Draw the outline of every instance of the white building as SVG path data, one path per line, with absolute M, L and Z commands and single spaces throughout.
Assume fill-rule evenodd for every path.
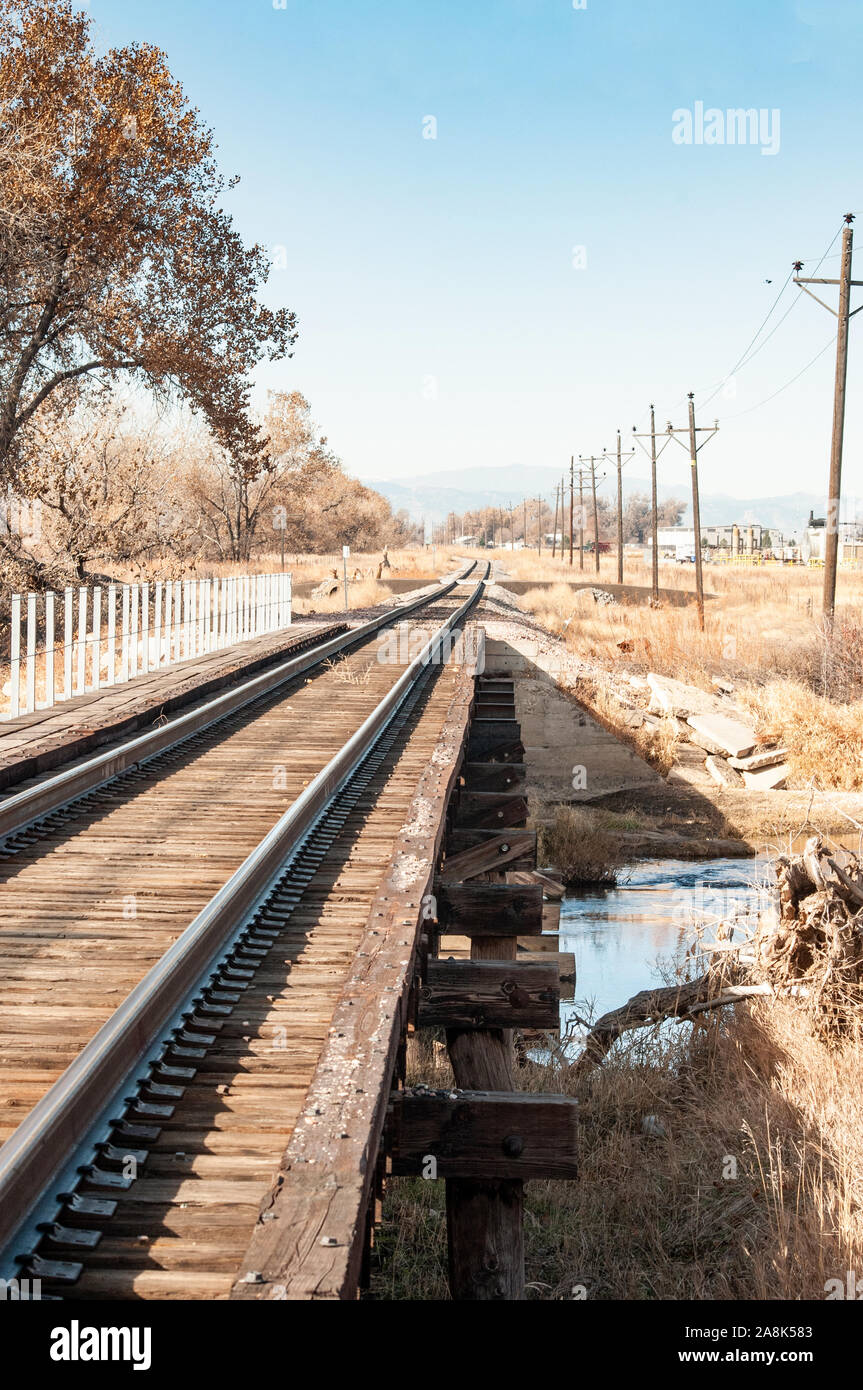
M 694 554 L 695 540 L 694 527 L 659 527 L 657 533 L 658 548 L 661 556 L 667 558 L 680 558 Z M 652 546 L 652 537 L 648 537 L 648 543 Z

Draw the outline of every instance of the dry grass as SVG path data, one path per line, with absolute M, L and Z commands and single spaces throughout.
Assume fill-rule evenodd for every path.
M 370 608 L 386 602 L 392 603 L 392 595 L 386 587 L 374 580 L 361 580 L 350 583 L 348 587 L 348 611 Z M 337 589 L 328 596 L 307 598 L 295 596 L 292 601 L 292 611 L 299 615 L 316 614 L 341 614 L 345 612 L 344 589 L 341 582 Z
M 538 825 L 538 862 L 560 869 L 567 886 L 588 885 L 613 885 L 624 862 L 619 836 L 590 809 L 570 806 L 558 806 L 553 811 L 549 821 Z
M 357 670 L 344 661 L 335 662 L 328 658 L 324 663 L 325 669 L 332 674 L 336 683 L 354 686 L 367 686 L 371 673 L 374 668 L 374 663 L 369 663 Z
M 699 630 L 696 608 L 634 604 L 598 605 L 585 596 L 574 595 L 564 583 L 527 592 L 519 601 L 551 631 L 565 635 L 567 647 L 575 654 L 622 677 L 654 671 L 711 690 L 714 677 L 732 682 L 741 700 L 756 717 L 763 735 L 775 735 L 790 751 L 791 785 L 806 786 L 814 777 L 821 788 L 854 791 L 863 789 L 863 572 L 841 571 L 836 622 L 831 633 L 819 618 L 822 573 L 799 568 L 749 570 L 707 566 L 705 587 L 715 596 L 707 602 L 704 633 Z M 622 724 L 623 711 L 601 681 L 584 680 L 573 692 L 614 732 L 625 737 L 661 771 L 667 771 L 673 755 L 672 729 L 630 731 Z M 661 582 L 691 585 L 692 575 L 681 566 L 661 576 Z M 627 577 L 637 584 L 649 579 L 645 565 L 628 565 Z M 607 557 L 603 561 L 603 579 L 609 583 L 615 575 Z
M 586 676 L 578 679 L 568 692 L 573 696 L 593 714 L 597 721 L 623 741 L 629 743 L 637 753 L 665 777 L 673 766 L 677 735 L 671 719 L 661 719 L 657 727 L 646 724 L 634 728 L 620 721 L 625 712 L 611 690 L 599 680 Z
M 581 1103 L 578 1182 L 530 1182 L 527 1189 L 526 1256 L 529 1295 L 536 1299 L 823 1299 L 827 1281 L 863 1267 L 863 1041 L 858 1033 L 832 1051 L 816 1039 L 792 1004 L 760 1003 L 750 1011 L 745 1005 L 691 1033 L 688 1027 L 618 1046 L 603 1066 L 574 1089 L 570 1072 L 530 1064 L 519 1076 L 524 1089 L 576 1092 Z M 384 1300 L 446 1298 L 445 1193 L 441 1182 L 389 1181 L 372 1292 Z M 448 1068 L 409 1077 L 439 1086 L 451 1084 Z M 656 1116 L 664 1134 L 648 1137 L 641 1126 L 646 1115 Z
M 788 761 L 791 771 L 790 783 L 801 786 L 814 778 L 821 787 L 850 791 L 863 791 L 863 698 L 848 705 L 836 704 L 815 694 L 797 680 L 781 679 L 743 688 L 740 693 L 740 700 L 756 718 L 759 733 L 776 736 L 788 749 Z
M 120 565 L 108 565 L 107 570 L 117 582 L 136 582 L 142 579 L 173 578 L 231 577 L 244 574 L 277 573 L 282 568 L 281 552 L 276 550 L 257 553 L 248 561 L 238 562 L 203 559 L 182 565 L 173 573 L 177 562 L 172 561 L 167 565 L 158 561 L 147 567 L 124 567 Z M 296 582 L 317 582 L 334 569 L 342 574 L 342 557 L 340 551 L 329 554 L 300 554 L 286 552 L 285 569 L 291 572 Z M 433 576 L 432 550 L 425 551 L 418 549 L 389 550 L 390 571 L 384 571 L 384 576 L 396 577 Z M 382 550 L 370 552 L 355 552 L 348 560 L 349 579 L 358 568 L 365 577 L 368 570 L 376 571 L 382 557 Z M 448 561 L 448 553 L 437 549 L 437 572 L 442 572 Z

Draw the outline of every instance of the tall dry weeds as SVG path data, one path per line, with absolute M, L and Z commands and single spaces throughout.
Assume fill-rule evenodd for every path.
M 574 1091 L 581 1103 L 578 1181 L 528 1183 L 525 1229 L 528 1296 L 537 1299 L 824 1299 L 829 1280 L 844 1281 L 847 1269 L 863 1272 L 863 1042 L 859 1028 L 837 1050 L 819 1042 L 792 1001 L 757 1001 L 692 1029 L 690 1025 L 618 1045 L 602 1067 L 573 1089 L 569 1070 L 531 1064 L 518 1075 L 525 1090 Z M 425 1299 L 446 1297 L 445 1194 L 443 1182 L 399 1179 L 388 1182 L 372 1288 L 376 1298 Z M 452 1083 L 446 1070 L 428 1071 L 408 1079 L 440 1086 Z M 646 1114 L 659 1121 L 645 1133 Z

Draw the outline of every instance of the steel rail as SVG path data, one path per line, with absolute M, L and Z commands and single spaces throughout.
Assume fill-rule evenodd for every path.
M 445 596 L 466 579 L 478 562 L 473 562 L 468 569 L 433 592 L 371 620 L 345 634 L 327 641 L 254 677 L 155 729 L 136 736 L 81 763 L 49 776 L 35 785 L 0 800 L 0 841 L 26 830 L 31 825 L 81 797 L 106 785 L 123 773 L 132 770 L 304 673 L 328 658 L 358 643 L 408 614 Z
M 108 1019 L 0 1149 L 0 1275 L 15 1261 L 16 1242 L 32 1223 L 31 1214 L 62 1174 L 68 1173 L 70 1152 L 74 1155 L 96 1123 L 106 1119 L 170 1020 L 191 1002 L 227 943 L 278 882 L 287 864 L 392 721 L 426 666 L 439 655 L 446 636 L 467 614 L 482 594 L 489 567 L 469 598 L 445 620 L 380 703 L 289 808 L 214 897 Z

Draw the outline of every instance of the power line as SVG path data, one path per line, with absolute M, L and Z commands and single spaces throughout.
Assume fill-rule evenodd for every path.
M 701 403 L 701 408 L 707 405 L 724 386 L 746 362 L 751 350 L 771 317 L 790 283 L 794 273 L 792 269 L 774 300 L 767 314 L 736 363 L 719 383 L 708 398 Z M 764 341 L 767 342 L 787 315 L 790 308 Z
M 727 420 L 733 420 L 760 408 L 787 389 L 811 368 L 814 364 L 836 341 L 835 333 L 831 338 L 807 364 L 788 381 L 782 386 L 761 401 L 731 416 L 723 417 Z
M 748 364 L 769 341 L 802 297 L 798 294 L 786 311 L 759 345 L 752 350 L 764 328 L 771 318 L 795 273 L 792 269 L 775 298 L 763 321 L 732 369 L 718 382 L 696 391 L 697 396 L 703 390 L 711 391 L 710 395 L 700 402 L 699 409 L 703 408 L 712 401 L 725 384 L 744 366 Z M 815 275 L 823 263 L 830 255 L 831 251 L 842 231 L 842 224 L 839 225 L 825 251 L 818 260 L 814 270 Z M 682 398 L 671 409 L 675 409 L 687 398 Z

